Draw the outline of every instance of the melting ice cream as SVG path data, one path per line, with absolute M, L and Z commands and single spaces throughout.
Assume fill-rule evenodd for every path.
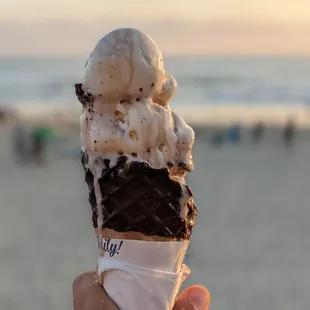
M 95 47 L 86 64 L 84 81 L 79 91 L 84 99 L 88 96 L 91 104 L 84 108 L 81 117 L 81 131 L 82 147 L 90 154 L 102 156 L 111 160 L 110 166 L 114 166 L 119 155 L 126 155 L 129 159 L 147 163 L 155 169 L 167 167 L 172 175 L 184 176 L 185 173 L 193 169 L 193 163 L 191 151 L 194 140 L 194 132 L 179 116 L 172 112 L 169 106 L 169 101 L 173 95 L 177 84 L 175 80 L 164 68 L 164 63 L 161 51 L 151 38 L 135 29 L 118 29 L 104 36 Z

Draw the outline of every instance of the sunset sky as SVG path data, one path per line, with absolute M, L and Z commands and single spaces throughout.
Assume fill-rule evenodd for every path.
M 60 0 L 47 1 L 37 0 L 11 0 L 1 3 L 0 20 L 0 36 L 1 44 L 0 55 L 83 55 L 88 52 L 100 37 L 113 28 L 118 27 L 137 27 L 151 35 L 165 53 L 176 54 L 310 54 L 310 0 L 218 0 L 214 1 L 198 0 L 159 0 L 155 1 L 135 0 L 90 0 L 86 1 Z

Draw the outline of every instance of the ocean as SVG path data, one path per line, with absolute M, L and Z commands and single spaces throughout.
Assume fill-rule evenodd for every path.
M 301 57 L 174 57 L 166 57 L 165 61 L 166 69 L 174 75 L 179 85 L 173 102 L 175 106 L 196 105 L 231 105 L 235 104 L 252 105 L 267 105 L 280 104 L 287 105 L 302 104 L 310 102 L 310 58 Z M 82 80 L 84 66 L 88 57 L 83 58 L 58 58 L 0 59 L 0 104 L 4 105 L 28 103 L 35 104 L 63 104 L 68 105 L 76 104 L 73 85 Z

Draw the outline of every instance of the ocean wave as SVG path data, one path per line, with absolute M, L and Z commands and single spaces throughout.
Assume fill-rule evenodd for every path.
M 281 102 L 286 105 L 295 102 L 310 102 L 310 59 L 286 59 L 280 61 L 275 58 L 258 59 L 239 59 L 235 60 L 230 58 L 212 59 L 175 59 L 167 64 L 168 69 L 175 75 L 179 86 L 173 101 L 174 105 L 195 104 L 217 104 L 235 102 L 242 102 L 249 105 L 258 103 Z M 85 61 L 81 59 L 35 59 L 29 60 L 19 59 L 6 61 L 0 59 L 0 102 L 10 103 L 27 101 L 32 102 L 41 102 L 46 105 L 50 102 L 61 102 L 68 104 L 76 101 L 73 86 L 76 82 L 81 80 Z

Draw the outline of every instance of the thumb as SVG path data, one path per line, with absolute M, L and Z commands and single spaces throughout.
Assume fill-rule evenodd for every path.
M 210 295 L 207 289 L 202 286 L 195 285 L 190 287 L 186 289 L 180 294 L 175 303 L 173 310 L 208 310 L 210 302 Z

